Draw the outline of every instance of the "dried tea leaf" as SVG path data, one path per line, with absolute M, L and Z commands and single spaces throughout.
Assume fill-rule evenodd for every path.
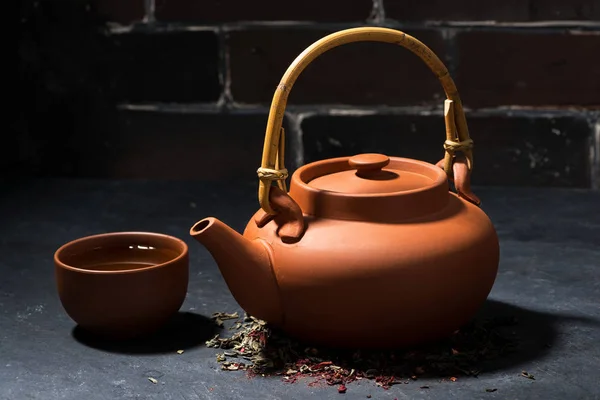
M 225 355 L 221 353 L 217 353 L 216 357 L 216 361 L 218 362 L 222 362 L 226 361 L 226 359 Z
M 157 384 L 158 383 L 157 379 L 156 379 L 152 377 L 148 377 L 148 380 L 154 384 Z
M 219 334 L 217 334 L 211 339 L 205 342 L 206 346 L 209 347 L 216 347 L 216 348 L 220 347 L 220 341 Z
M 231 313 L 217 312 L 212 314 L 211 318 L 214 319 L 227 320 L 240 318 L 237 312 Z
M 536 380 L 535 379 L 534 375 L 531 374 L 526 371 L 522 371 L 521 374 L 521 376 L 525 377 L 532 380 Z
M 227 336 L 217 335 L 207 342 L 207 346 L 225 350 L 222 355 L 243 360 L 249 364 L 227 362 L 216 357 L 224 371 L 246 370 L 252 376 L 280 376 L 282 380 L 291 383 L 297 382 L 301 377 L 310 377 L 314 379 L 310 384 L 321 381 L 329 385 L 339 386 L 363 379 L 372 379 L 377 386 L 387 389 L 396 384 L 409 383 L 408 379 L 417 380 L 420 375 L 425 374 L 441 376 L 452 381 L 456 380 L 458 376 L 477 376 L 479 372 L 479 362 L 496 358 L 513 351 L 517 348 L 515 338 L 501 335 L 497 328 L 507 324 L 500 319 L 475 320 L 463 327 L 446 340 L 413 349 L 389 352 L 361 350 L 345 351 L 307 346 L 270 327 L 266 322 L 246 314 L 242 321 L 237 321 L 233 330 L 226 330 Z M 216 318 L 235 314 L 215 313 Z
M 375 369 L 368 369 L 365 373 L 366 377 L 369 378 L 374 378 L 378 373 L 379 372 Z
M 238 322 L 233 325 L 233 326 L 228 329 L 233 330 L 238 330 L 242 327 L 242 323 Z
M 228 362 L 224 362 L 221 364 L 221 368 L 222 370 L 235 371 L 242 369 L 244 369 L 245 365 L 246 364 L 240 363 Z
M 498 390 L 495 388 L 486 388 L 485 391 L 488 392 L 494 392 Z
M 177 354 L 183 354 L 184 352 L 184 350 L 177 350 Z

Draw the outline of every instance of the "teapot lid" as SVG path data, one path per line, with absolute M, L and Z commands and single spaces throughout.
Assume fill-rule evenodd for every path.
M 405 158 L 391 157 L 381 154 L 370 153 L 317 161 L 297 169 L 291 179 L 289 195 L 296 201 L 305 214 L 320 217 L 353 220 L 391 222 L 417 218 L 438 212 L 446 206 L 450 195 L 447 177 L 443 169 L 426 162 Z
M 417 189 L 431 185 L 434 182 L 432 178 L 424 174 L 400 168 L 396 165 L 390 166 L 390 158 L 382 154 L 369 153 L 353 156 L 348 159 L 348 169 L 343 170 L 316 177 L 307 184 L 316 189 L 352 194 L 360 194 L 391 193 Z

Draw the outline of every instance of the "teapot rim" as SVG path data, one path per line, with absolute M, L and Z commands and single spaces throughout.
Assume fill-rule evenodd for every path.
M 446 206 L 450 195 L 447 176 L 444 170 L 428 162 L 402 157 L 389 157 L 391 166 L 399 170 L 405 170 L 425 175 L 431 179 L 431 183 L 418 188 L 398 191 L 377 193 L 350 193 L 324 190 L 310 186 L 310 181 L 316 178 L 331 173 L 353 169 L 347 162 L 354 156 L 344 156 L 316 161 L 302 166 L 295 171 L 291 179 L 289 195 L 297 202 L 304 214 L 327 218 L 388 222 L 410 219 L 436 213 Z

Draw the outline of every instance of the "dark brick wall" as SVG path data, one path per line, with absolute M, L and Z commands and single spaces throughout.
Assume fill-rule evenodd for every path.
M 386 43 L 373 43 L 361 42 L 335 48 L 325 53 L 311 63 L 299 77 L 289 97 L 289 105 L 295 104 L 416 105 L 437 103 L 443 92 L 434 76 L 418 57 L 408 51 Z M 259 28 L 232 31 L 227 34 L 230 64 L 231 92 L 235 103 L 267 104 L 272 100 L 274 89 L 291 62 L 307 47 L 320 38 L 332 33 L 337 29 Z M 418 29 L 411 32 L 441 57 L 446 50 L 440 31 L 427 29 Z
M 424 20 L 455 21 L 475 21 L 488 20 L 508 22 L 520 22 L 552 20 L 556 21 L 575 20 L 600 20 L 600 3 L 595 0 L 514 0 L 491 1 L 473 0 L 457 0 L 453 1 L 441 0 L 384 0 L 385 9 L 387 17 L 398 21 L 414 21 L 419 22 Z
M 508 117 L 495 113 L 484 115 L 471 115 L 469 129 L 478 133 L 473 178 L 479 185 L 555 185 L 577 187 L 585 186 L 589 181 L 589 124 L 584 118 L 560 117 L 550 118 L 532 115 Z M 305 161 L 309 162 L 328 157 L 367 152 L 390 153 L 405 157 L 415 158 L 434 163 L 442 159 L 444 154 L 440 141 L 440 133 L 444 131 L 444 122 L 440 115 L 392 115 L 387 114 L 360 116 L 341 116 L 334 119 L 327 116 L 317 116 L 303 121 L 302 126 Z
M 293 3 L 287 3 L 280 0 L 266 0 L 254 1 L 232 0 L 155 0 L 155 17 L 161 21 L 169 21 L 201 23 L 217 23 L 247 21 L 325 21 L 338 22 L 363 20 L 370 12 L 372 8 L 372 0 L 329 0 L 325 2 L 317 0 L 307 0 Z
M 6 175 L 61 176 L 107 178 L 253 179 L 260 163 L 268 110 L 276 85 L 294 58 L 314 41 L 336 30 L 367 25 L 395 28 L 415 36 L 429 46 L 450 69 L 467 110 L 467 120 L 476 146 L 474 184 L 582 187 L 600 187 L 600 3 L 596 0 L 543 0 L 487 2 L 471 0 L 407 0 L 305 1 L 283 5 L 277 1 L 193 0 L 28 0 L 21 2 L 18 43 L 19 64 L 12 123 L 0 149 L 0 170 Z M 382 43 L 356 43 L 333 49 L 314 61 L 298 79 L 290 96 L 286 120 L 288 168 L 327 157 L 374 151 L 435 162 L 443 156 L 443 91 L 427 67 L 408 50 Z
M 456 82 L 466 105 L 474 108 L 504 105 L 551 106 L 600 106 L 600 31 L 566 33 L 562 31 L 554 32 L 521 30 L 513 32 L 498 30 L 484 32 L 471 31 L 458 33 L 455 39 L 458 53 L 458 62 L 456 70 Z

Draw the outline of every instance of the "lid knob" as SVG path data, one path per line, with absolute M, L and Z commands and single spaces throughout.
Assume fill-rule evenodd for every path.
M 368 177 L 378 173 L 383 168 L 388 165 L 390 161 L 389 157 L 382 154 L 372 153 L 368 153 L 366 154 L 362 154 L 351 157 L 348 162 L 351 167 L 357 169 L 357 175 L 361 177 Z

